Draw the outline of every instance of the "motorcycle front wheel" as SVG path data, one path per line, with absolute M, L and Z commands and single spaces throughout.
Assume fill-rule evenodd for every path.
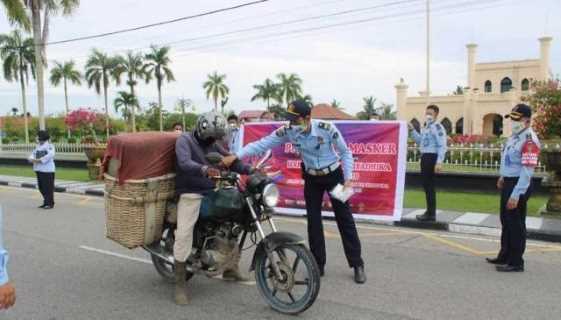
M 320 285 L 320 275 L 319 268 L 312 254 L 305 246 L 296 244 L 294 245 L 283 245 L 279 247 L 272 253 L 274 256 L 281 275 L 280 279 L 275 273 L 269 258 L 266 254 L 257 257 L 255 275 L 257 286 L 261 294 L 269 305 L 275 310 L 281 313 L 295 315 L 307 310 L 315 301 L 319 293 Z

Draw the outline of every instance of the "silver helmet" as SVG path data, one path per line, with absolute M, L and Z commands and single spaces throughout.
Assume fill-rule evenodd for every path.
M 227 123 L 225 118 L 222 114 L 215 112 L 208 112 L 200 115 L 197 120 L 196 128 L 196 132 L 199 138 L 203 140 L 211 139 L 213 138 L 217 140 L 221 139 L 225 136 L 226 132 Z

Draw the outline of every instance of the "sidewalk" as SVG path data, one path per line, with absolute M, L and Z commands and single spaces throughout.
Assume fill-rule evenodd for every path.
M 416 228 L 448 231 L 458 233 L 488 235 L 499 236 L 501 226 L 498 215 L 494 214 L 470 212 L 437 211 L 437 221 L 433 223 L 422 223 L 417 221 L 415 216 L 424 212 L 422 209 L 414 209 L 404 208 L 401 221 L 394 222 L 393 225 L 398 226 Z M 527 217 L 526 221 L 528 236 L 529 239 L 543 240 L 548 241 L 561 242 L 561 219 L 557 219 L 536 217 Z M 104 197 L 104 186 L 103 182 L 81 182 L 60 180 L 56 180 L 55 185 L 55 191 L 76 194 Z M 36 188 L 36 179 L 29 177 L 20 177 L 0 175 L 0 185 L 28 188 Z M 372 223 L 389 224 L 386 222 L 374 222 L 369 220 L 360 222 Z

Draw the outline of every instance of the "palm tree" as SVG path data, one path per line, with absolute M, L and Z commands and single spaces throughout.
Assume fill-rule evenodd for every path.
M 287 75 L 283 73 L 276 75 L 280 82 L 279 85 L 278 98 L 280 103 L 284 103 L 288 108 L 288 104 L 293 100 L 301 96 L 302 94 L 302 87 L 301 89 L 302 81 L 298 75 L 294 74 L 294 73 Z
M 13 117 L 16 117 L 19 110 L 17 109 L 19 108 L 14 107 L 11 109 Z
M 110 84 L 110 80 L 113 74 L 118 61 L 115 57 L 110 57 L 106 54 L 96 49 L 93 49 L 91 54 L 86 63 L 86 69 L 85 78 L 90 88 L 93 86 L 97 94 L 101 94 L 101 90 L 103 90 L 105 105 L 106 127 L 106 137 L 109 138 L 109 123 L 108 100 L 107 91 Z
M 307 94 L 308 95 L 305 95 L 298 98 L 306 102 L 312 106 L 313 106 L 313 99 L 311 95 Z
M 74 84 L 81 85 L 81 80 L 82 76 L 80 72 L 75 69 L 75 62 L 71 60 L 62 64 L 55 61 L 55 67 L 51 70 L 51 74 L 50 81 L 53 86 L 58 86 L 62 80 L 64 88 L 65 100 L 66 114 L 67 116 L 69 112 L 68 91 L 67 86 L 67 82 L 70 81 Z M 70 129 L 67 129 L 67 135 L 70 139 Z
M 171 60 L 169 55 L 170 47 L 166 46 L 161 48 L 154 45 L 150 47 L 152 51 L 145 56 L 146 62 L 147 62 L 143 71 L 147 74 L 147 82 L 151 80 L 151 77 L 155 77 L 158 91 L 158 100 L 160 111 L 160 131 L 163 131 L 163 114 L 162 93 L 161 93 L 163 81 L 167 79 L 167 82 L 176 81 L 170 66 Z
M 178 99 L 176 106 L 176 110 L 180 111 L 182 116 L 182 122 L 183 128 L 185 131 L 186 127 L 186 124 L 185 119 L 186 109 L 190 108 L 194 111 L 195 108 L 190 99 L 180 98 L 182 99 Z
M 392 104 L 382 103 L 382 105 L 377 109 L 377 113 L 380 115 L 380 119 L 383 120 L 396 120 L 397 116 L 395 111 L 393 110 L 393 106 Z
M 270 111 L 270 105 L 271 107 L 270 100 L 275 99 L 278 95 L 278 91 L 279 87 L 277 83 L 276 85 L 271 79 L 267 78 L 262 84 L 252 86 L 258 92 L 251 98 L 251 102 L 259 99 L 266 101 L 267 105 L 267 110 Z
M 211 98 L 214 100 L 215 110 L 216 112 L 218 108 L 218 99 L 224 99 L 228 96 L 229 92 L 229 88 L 225 85 L 224 81 L 226 77 L 225 73 L 218 75 L 216 71 L 212 74 L 208 74 L 208 81 L 204 82 L 203 87 L 206 91 L 207 100 Z
M 341 102 L 336 100 L 337 99 L 333 99 L 331 103 L 331 107 L 335 109 L 344 109 L 341 106 Z
M 17 30 L 16 30 L 9 34 L 4 34 L 0 35 L 0 57 L 3 61 L 4 78 L 8 81 L 20 81 L 22 100 L 22 105 L 24 116 L 25 139 L 26 143 L 29 143 L 29 130 L 28 125 L 26 93 L 25 89 L 29 79 L 29 75 L 28 73 L 30 70 L 32 75 L 35 79 L 35 61 L 34 44 L 32 38 L 23 38 L 21 33 Z
M 114 103 L 115 113 L 121 111 L 126 123 L 129 123 L 132 113 L 129 109 L 130 106 L 131 110 L 135 108 L 139 108 L 138 101 L 136 97 L 132 94 L 125 91 L 119 91 L 116 98 L 114 99 Z M 133 130 L 134 132 L 134 127 Z
M 373 97 L 374 96 L 363 97 L 364 106 L 363 104 L 363 110 L 366 115 L 368 120 L 370 120 L 372 116 L 376 114 L 376 108 L 375 106 L 377 98 Z
M 0 0 L 6 9 L 8 19 L 13 23 L 19 24 L 27 30 L 31 24 L 33 32 L 33 36 L 35 48 L 34 52 L 35 56 L 37 83 L 37 90 L 39 117 L 39 128 L 45 130 L 44 103 L 44 70 L 46 63 L 46 44 L 48 41 L 50 16 L 60 12 L 64 15 L 70 15 L 78 7 L 80 0 Z M 31 16 L 31 22 L 30 22 L 25 9 L 29 9 Z
M 117 83 L 120 83 L 122 74 L 125 73 L 127 74 L 127 84 L 130 88 L 130 94 L 136 97 L 135 93 L 134 88 L 138 83 L 136 79 L 147 79 L 147 75 L 145 71 L 144 60 L 143 56 L 139 53 L 136 54 L 131 51 L 129 51 L 125 57 L 117 57 L 117 63 L 113 73 L 113 75 Z M 136 130 L 136 115 L 135 111 L 136 107 L 131 109 L 132 127 L 132 131 L 135 132 Z

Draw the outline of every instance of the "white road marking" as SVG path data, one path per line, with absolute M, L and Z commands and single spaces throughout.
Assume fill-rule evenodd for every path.
M 138 258 L 113 252 L 82 245 L 80 248 L 85 250 L 94 252 L 111 256 L 129 260 L 134 261 L 140 262 L 148 264 L 152 264 L 152 261 L 145 259 Z

